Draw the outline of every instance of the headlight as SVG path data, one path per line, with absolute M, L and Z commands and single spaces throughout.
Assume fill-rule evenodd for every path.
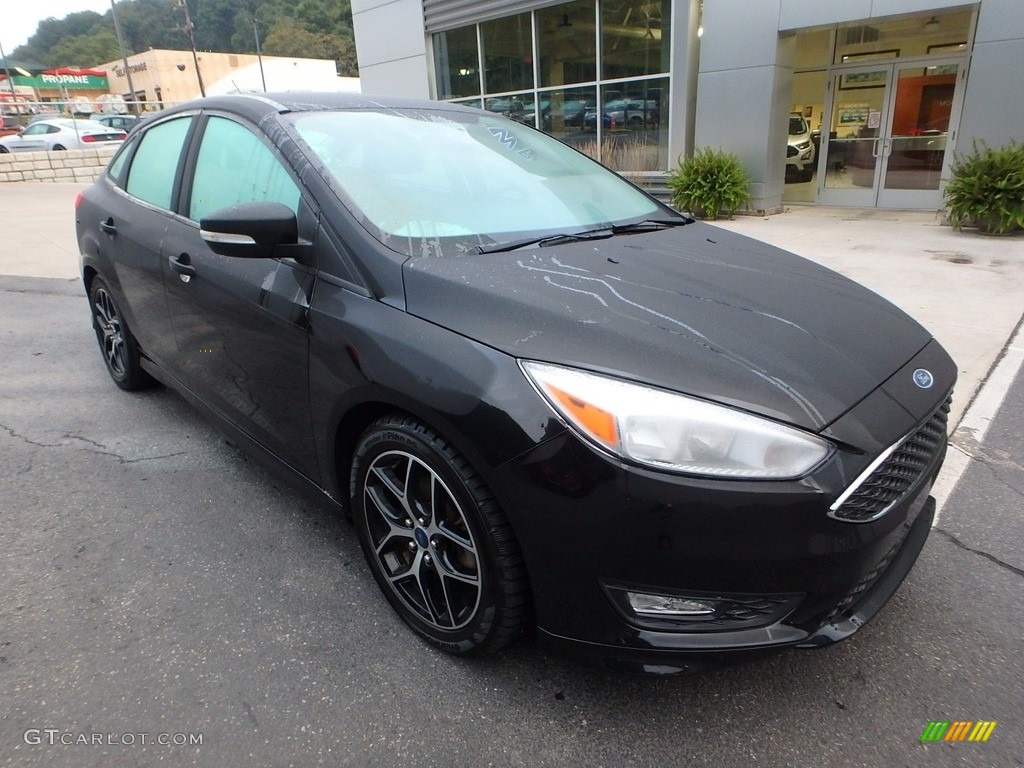
M 618 456 L 657 469 L 708 476 L 759 479 L 784 479 L 804 476 L 830 454 L 830 444 L 817 436 L 731 408 L 671 392 L 574 369 L 528 361 L 520 361 L 524 372 L 558 414 L 592 443 Z
M 797 143 L 797 148 L 802 151 L 806 149 L 811 145 L 811 141 L 804 141 L 798 144 Z

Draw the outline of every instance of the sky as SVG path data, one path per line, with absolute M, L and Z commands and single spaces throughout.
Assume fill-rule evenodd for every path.
M 3 14 L 0 18 L 0 44 L 8 55 L 17 47 L 26 43 L 36 31 L 39 22 L 46 18 L 52 17 L 62 19 L 69 14 L 82 11 L 94 11 L 102 14 L 110 9 L 110 0 L 7 0 L 4 4 Z

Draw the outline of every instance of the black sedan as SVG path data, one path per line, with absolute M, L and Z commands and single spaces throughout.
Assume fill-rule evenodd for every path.
M 935 512 L 929 490 L 945 455 L 947 414 L 957 367 L 925 329 L 878 296 L 820 265 L 679 215 L 583 155 L 535 130 L 490 113 L 446 104 L 345 95 L 295 94 L 213 97 L 166 110 L 131 134 L 104 174 L 75 204 L 82 271 L 102 356 L 116 385 L 130 391 L 158 381 L 176 389 L 238 441 L 352 516 L 371 571 L 391 604 L 413 630 L 436 647 L 458 654 L 493 653 L 527 631 L 612 667 L 675 673 L 768 648 L 825 646 L 848 637 L 876 613 L 902 582 L 924 545 Z

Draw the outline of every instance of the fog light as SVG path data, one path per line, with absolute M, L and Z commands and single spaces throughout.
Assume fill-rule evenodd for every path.
M 703 616 L 715 613 L 716 605 L 711 602 L 704 602 L 690 598 L 678 596 L 654 594 L 626 591 L 629 605 L 636 614 L 648 616 L 675 617 L 688 617 Z

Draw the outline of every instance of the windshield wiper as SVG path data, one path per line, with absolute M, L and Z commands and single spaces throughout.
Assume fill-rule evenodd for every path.
M 694 219 L 680 218 L 678 219 L 650 219 L 623 225 L 609 225 L 571 234 L 556 234 L 488 245 L 478 245 L 475 249 L 480 255 L 510 251 L 533 245 L 544 247 L 563 244 L 571 242 L 606 239 L 617 235 L 655 231 L 668 227 L 681 226 L 692 223 Z
M 612 228 L 601 228 L 573 234 L 561 234 L 549 235 L 489 245 L 478 245 L 475 250 L 481 254 L 486 254 L 510 251 L 533 245 L 546 246 L 563 244 L 570 242 L 606 239 L 612 237 L 615 233 Z
M 647 219 L 642 221 L 629 224 L 611 226 L 611 228 L 614 234 L 624 234 L 640 232 L 654 231 L 668 227 L 683 226 L 693 223 L 694 219 L 688 218 L 679 218 L 677 219 Z

